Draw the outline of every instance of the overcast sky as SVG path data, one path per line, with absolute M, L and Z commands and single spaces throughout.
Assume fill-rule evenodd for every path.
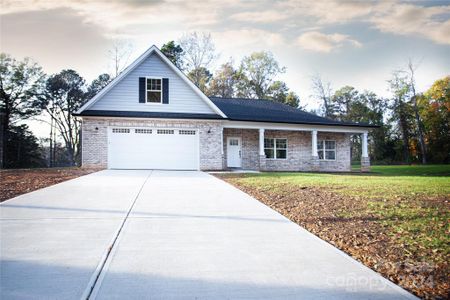
M 302 103 L 312 110 L 320 105 L 311 98 L 311 77 L 316 73 L 331 82 L 334 89 L 347 85 L 370 90 L 382 96 L 389 96 L 386 82 L 393 70 L 404 67 L 410 57 L 420 65 L 417 74 L 419 90 L 425 90 L 437 79 L 450 74 L 450 1 L 368 1 L 308 0 L 264 1 L 216 0 L 209 1 L 157 0 L 87 0 L 83 1 L 61 0 L 2 0 L 0 13 L 1 29 L 0 49 L 16 58 L 33 57 L 49 74 L 72 67 L 88 80 L 112 69 L 107 53 L 115 39 L 125 39 L 133 45 L 132 60 L 154 44 L 160 47 L 169 40 L 177 40 L 185 33 L 194 31 L 211 33 L 220 56 L 215 66 L 233 57 L 237 64 L 242 57 L 256 51 L 265 50 L 273 52 L 280 64 L 286 67 L 286 73 L 280 77 L 301 97 Z

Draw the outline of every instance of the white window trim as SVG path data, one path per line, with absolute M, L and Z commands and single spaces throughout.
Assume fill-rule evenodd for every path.
M 321 151 L 323 151 L 323 158 L 321 159 L 319 158 L 320 161 L 336 161 L 337 157 L 337 144 L 336 140 L 328 140 L 322 139 L 324 140 L 318 140 L 318 145 L 320 141 L 321 143 L 322 141 L 323 145 Z M 325 151 L 333 151 L 331 150 L 327 150 L 325 149 L 325 145 L 327 141 L 330 142 L 334 142 L 335 146 L 334 150 L 335 154 L 335 158 L 333 159 L 326 159 L 326 156 Z M 319 152 L 319 149 L 316 150 Z
M 162 105 L 163 103 L 163 78 L 161 77 L 145 77 L 145 104 L 150 105 Z M 148 79 L 157 79 L 161 80 L 161 90 L 151 90 L 147 89 L 147 85 Z M 147 99 L 148 95 L 148 91 L 152 92 L 159 92 L 161 93 L 160 102 L 148 102 Z
M 268 158 L 266 157 L 267 160 L 287 160 L 288 158 L 288 139 L 284 137 L 276 138 L 271 138 L 265 137 L 265 139 L 273 139 L 274 141 L 274 149 L 273 147 L 274 153 L 274 158 Z M 286 149 L 282 148 L 282 150 L 286 150 L 286 158 L 277 158 L 276 155 L 276 140 L 279 139 L 285 139 L 286 141 Z M 264 151 L 266 149 L 266 147 L 264 147 Z M 267 148 L 268 149 L 273 149 L 271 148 Z

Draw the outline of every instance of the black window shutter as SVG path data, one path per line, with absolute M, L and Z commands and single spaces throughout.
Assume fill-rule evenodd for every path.
M 167 78 L 163 78 L 162 80 L 162 84 L 163 100 L 163 104 L 168 104 L 169 102 L 169 79 Z
M 139 77 L 139 103 L 145 103 L 146 83 L 146 78 L 142 77 Z

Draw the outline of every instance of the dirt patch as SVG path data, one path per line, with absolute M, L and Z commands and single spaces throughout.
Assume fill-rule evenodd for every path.
M 274 183 L 269 186 L 245 185 L 237 177 L 216 176 L 223 179 L 239 188 L 331 244 L 342 250 L 367 266 L 380 273 L 386 278 L 419 296 L 425 299 L 448 299 L 450 290 L 449 278 L 450 278 L 449 266 L 448 255 L 444 254 L 436 255 L 433 249 L 417 249 L 417 251 L 409 251 L 400 236 L 392 233 L 390 227 L 386 226 L 382 216 L 368 210 L 369 200 L 362 197 L 344 195 L 330 188 L 322 187 L 301 186 L 283 183 Z M 444 206 L 448 210 L 448 199 L 434 199 L 427 204 Z M 429 257 L 439 257 L 442 259 L 430 260 Z
M 42 188 L 62 182 L 71 179 L 92 173 L 101 170 L 99 169 L 75 168 L 51 168 L 47 169 L 29 169 L 7 170 L 0 170 L 0 203 L 8 199 Z

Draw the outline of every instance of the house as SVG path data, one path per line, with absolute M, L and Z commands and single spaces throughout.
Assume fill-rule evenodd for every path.
M 350 171 L 351 135 L 362 134 L 362 171 L 369 171 L 370 165 L 367 148 L 367 138 L 371 125 L 337 121 L 321 117 L 278 103 L 266 100 L 209 98 L 198 89 L 156 46 L 152 46 L 98 94 L 79 109 L 75 115 L 82 118 L 82 166 L 122 169 L 223 170 L 233 168 L 270 171 Z

